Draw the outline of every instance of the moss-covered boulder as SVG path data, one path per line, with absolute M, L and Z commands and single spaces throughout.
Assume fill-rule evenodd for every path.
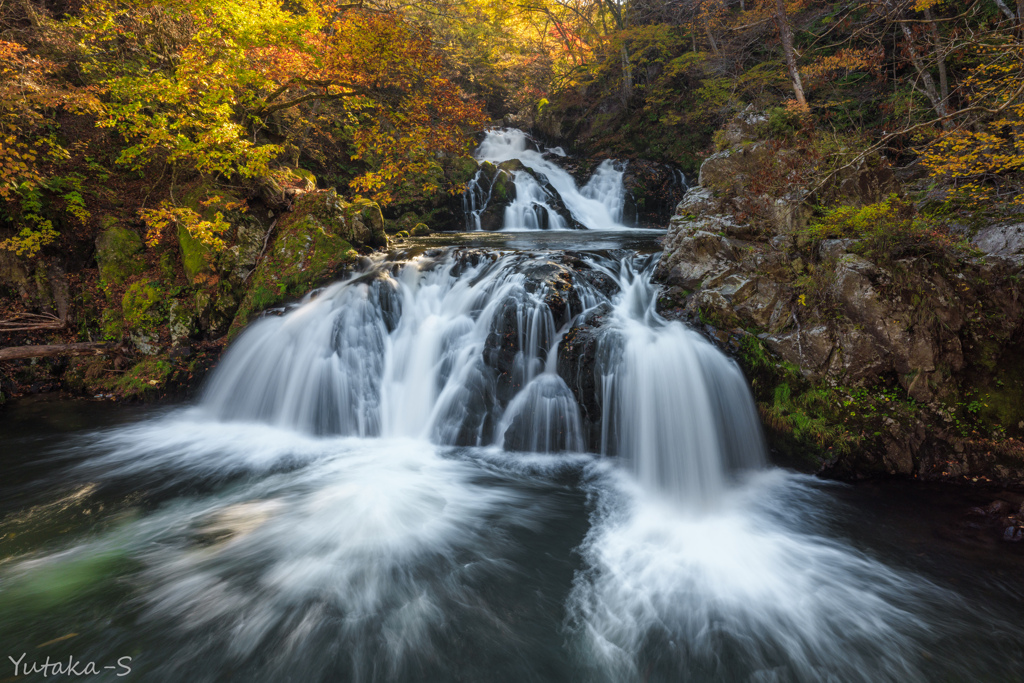
M 149 330 L 165 322 L 166 315 L 163 309 L 163 302 L 165 293 L 157 281 L 137 282 L 127 288 L 122 299 L 122 310 L 126 327 L 130 330 Z
M 168 312 L 168 327 L 173 344 L 182 344 L 198 332 L 197 319 L 194 306 L 191 302 L 177 299 L 171 302 Z
M 178 227 L 178 241 L 184 270 L 189 282 L 194 281 L 198 275 L 212 273 L 213 255 L 210 249 L 196 238 L 183 226 Z
M 141 281 L 133 284 L 127 288 L 122 298 L 122 311 L 124 326 L 137 350 L 146 355 L 154 355 L 160 351 L 158 327 L 167 321 L 164 301 L 166 294 L 158 281 Z
M 243 202 L 224 188 L 204 182 L 195 187 L 184 196 L 182 204 L 195 211 L 205 220 L 214 221 L 218 213 L 230 224 L 231 228 L 220 235 L 228 247 L 218 251 L 213 250 L 191 235 L 184 226 L 178 228 L 178 241 L 184 270 L 189 281 L 194 283 L 199 275 L 215 275 L 240 280 L 246 277 L 255 265 L 262 250 L 268 227 L 266 220 L 252 212 L 243 210 Z M 304 183 L 316 183 L 314 179 Z
M 129 277 L 141 273 L 146 266 L 141 256 L 143 244 L 139 235 L 133 231 L 122 226 L 114 218 L 108 217 L 103 220 L 103 229 L 96 241 L 96 257 L 101 281 L 104 285 L 123 284 Z
M 473 178 L 479 169 L 479 165 L 477 161 L 471 157 L 466 156 L 452 158 L 446 166 L 446 176 L 452 184 L 459 185 L 464 184 Z
M 413 236 L 426 236 L 431 234 L 432 232 L 428 226 L 422 223 L 418 223 L 420 224 L 415 225 L 409 233 Z
M 327 203 L 337 202 L 336 206 L 341 209 L 340 214 L 333 218 L 336 223 L 339 217 L 345 218 L 338 233 L 355 243 L 361 242 L 370 246 L 378 247 L 388 245 L 385 230 L 385 222 L 379 205 L 375 202 L 365 199 L 358 199 L 348 203 L 336 198 L 336 194 L 332 198 L 329 192 Z
M 195 311 L 201 328 L 214 338 L 220 337 L 227 332 L 239 308 L 241 298 L 229 281 L 221 280 L 214 286 L 197 289 L 194 298 Z
M 340 277 L 355 261 L 358 255 L 352 246 L 381 242 L 386 243 L 379 207 L 371 202 L 351 204 L 340 199 L 333 189 L 306 194 L 298 199 L 292 212 L 283 217 L 271 246 L 247 283 L 247 290 L 231 325 L 231 335 L 237 334 L 258 312 L 286 300 L 303 294 L 319 284 Z

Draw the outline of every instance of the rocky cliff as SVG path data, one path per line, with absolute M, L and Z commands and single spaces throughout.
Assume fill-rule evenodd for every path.
M 751 196 L 749 189 L 773 149 L 756 135 L 756 117 L 739 117 L 725 132 L 725 148 L 704 162 L 700 185 L 688 191 L 672 218 L 656 277 L 666 288 L 660 306 L 666 316 L 686 318 L 736 357 L 750 377 L 774 452 L 784 461 L 845 478 L 892 474 L 934 478 L 1016 481 L 1024 479 L 1024 358 L 1021 354 L 1022 328 L 1021 275 L 1024 270 L 1024 224 L 1012 221 L 972 228 L 960 225 L 939 236 L 917 218 L 899 212 L 913 209 L 911 199 L 880 159 L 852 170 L 834 184 L 834 197 L 848 206 L 840 217 L 859 229 L 833 239 L 806 205 L 794 197 Z M 744 211 L 754 202 L 769 210 Z

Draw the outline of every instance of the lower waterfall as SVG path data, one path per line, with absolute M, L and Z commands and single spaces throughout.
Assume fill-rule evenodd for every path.
M 461 247 L 367 259 L 359 272 L 256 320 L 232 343 L 196 405 L 122 414 L 119 425 L 76 431 L 47 442 L 34 435 L 5 439 L 5 457 L 51 468 L 26 484 L 0 480 L 0 503 L 7 506 L 0 566 L 0 641 L 10 652 L 112 664 L 127 656 L 144 681 L 218 683 L 226 680 L 335 682 L 480 681 L 712 682 L 1017 680 L 1024 664 L 1021 596 L 1013 584 L 952 560 L 947 546 L 918 545 L 917 517 L 909 532 L 850 498 L 851 488 L 768 466 L 754 404 L 739 368 L 694 330 L 658 315 L 651 257 L 616 248 L 580 250 L 514 252 Z
M 537 452 L 584 451 L 623 455 L 644 483 L 688 501 L 712 500 L 720 494 L 730 473 L 761 466 L 765 460 L 757 415 L 740 369 L 695 332 L 661 318 L 654 310 L 657 288 L 651 285 L 652 260 L 593 258 L 572 269 L 541 256 L 454 250 L 401 263 L 379 261 L 347 281 L 314 293 L 297 307 L 254 323 L 231 348 L 213 376 L 202 405 L 210 414 L 224 419 L 266 422 L 315 434 L 426 438 L 442 446 L 496 446 Z M 594 368 L 605 412 L 600 442 L 585 443 L 578 405 L 566 382 L 556 373 L 559 340 L 574 322 L 599 306 L 609 307 L 608 323 L 600 330 L 600 355 L 611 360 Z M 606 274 L 618 291 L 602 291 L 586 279 L 588 273 Z

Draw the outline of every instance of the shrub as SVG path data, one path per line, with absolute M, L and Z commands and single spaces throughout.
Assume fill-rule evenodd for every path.
M 967 246 L 963 239 L 952 234 L 947 224 L 937 217 L 918 214 L 914 206 L 895 194 L 891 194 L 883 201 L 861 207 L 841 206 L 826 213 L 824 217 L 807 228 L 805 234 L 814 241 L 838 238 L 851 238 L 861 240 L 856 251 L 878 259 L 893 260 L 907 256 L 937 256 L 964 250 Z

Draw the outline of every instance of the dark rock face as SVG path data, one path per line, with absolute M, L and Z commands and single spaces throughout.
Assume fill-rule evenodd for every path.
M 613 333 L 603 325 L 612 312 L 609 304 L 602 304 L 574 324 L 563 337 L 559 346 L 557 372 L 569 387 L 580 407 L 584 439 L 589 450 L 596 451 L 600 448 L 604 399 L 600 379 L 602 372 L 613 360 L 610 356 L 617 348 Z
M 504 408 L 524 385 L 529 377 L 537 374 L 542 368 L 550 349 L 547 340 L 554 338 L 556 332 L 582 309 L 578 292 L 574 286 L 574 271 L 565 265 L 549 259 L 525 257 L 518 270 L 525 278 L 524 290 L 510 294 L 501 304 L 501 311 L 494 322 L 485 344 L 483 361 L 495 372 L 496 400 Z
M 729 350 L 730 341 L 752 334 L 781 367 L 792 368 L 804 389 L 881 391 L 881 387 L 895 387 L 913 408 L 899 419 L 877 419 L 833 411 L 862 444 L 847 455 L 826 455 L 828 471 L 837 476 L 854 477 L 883 473 L 941 478 L 983 476 L 1004 480 L 1024 480 L 1024 451 L 966 433 L 955 417 L 970 403 L 972 413 L 997 425 L 1004 436 L 1024 437 L 1024 362 L 1019 361 L 1024 319 L 1020 280 L 1024 272 L 1024 229 L 1019 225 L 991 226 L 979 231 L 972 244 L 982 255 L 913 256 L 902 258 L 868 254 L 852 239 L 809 242 L 799 232 L 808 210 L 782 197 L 773 227 L 753 230 L 729 212 L 737 178 L 758 152 L 757 141 L 708 159 L 701 172 L 703 186 L 688 191 L 671 222 L 655 277 L 667 287 L 661 305 L 665 314 L 709 326 L 711 339 Z M 892 179 L 885 169 L 864 168 L 848 178 L 849 203 L 876 201 Z M 763 411 L 772 409 L 772 396 L 760 395 Z
M 667 165 L 647 160 L 640 159 L 630 161 L 626 167 L 623 182 L 627 197 L 623 220 L 626 225 L 648 225 L 661 226 L 667 221 L 686 191 L 685 181 L 681 172 Z

